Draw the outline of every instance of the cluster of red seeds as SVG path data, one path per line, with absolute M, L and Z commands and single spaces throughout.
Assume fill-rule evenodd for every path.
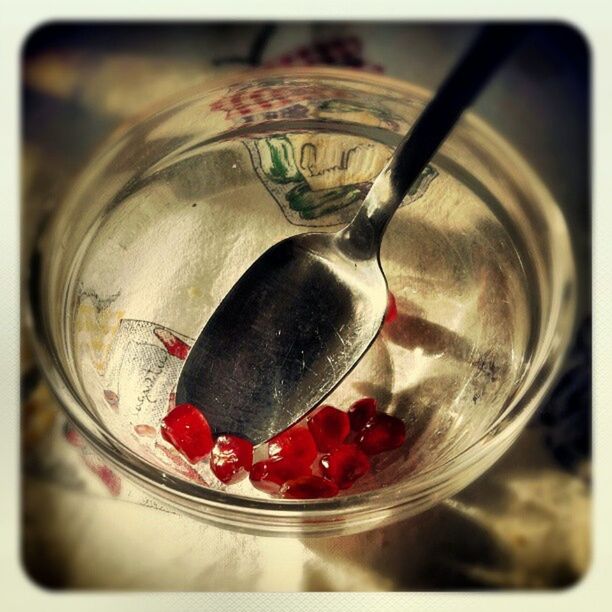
M 253 447 L 251 443 L 236 436 L 226 435 L 219 436 L 214 441 L 209 424 L 200 410 L 194 405 L 186 403 L 176 406 L 163 420 L 161 431 L 162 437 L 176 448 L 192 463 L 196 463 L 208 456 L 211 468 L 216 477 L 223 483 L 228 484 L 238 481 L 251 470 L 252 464 Z
M 236 482 L 248 474 L 253 486 L 270 494 L 293 499 L 323 498 L 336 496 L 340 489 L 347 489 L 370 470 L 370 456 L 397 448 L 405 442 L 405 425 L 400 419 L 378 411 L 375 398 L 363 398 L 354 403 L 346 413 L 330 405 L 321 406 L 306 422 L 306 426 L 298 424 L 268 441 L 267 458 L 253 464 L 253 445 L 246 440 L 233 435 L 221 435 L 214 440 L 209 426 L 202 412 L 191 404 L 179 404 L 164 418 L 161 431 L 162 437 L 180 451 L 190 462 L 195 463 L 209 456 L 211 470 L 221 482 L 228 484 Z
M 334 497 L 342 489 L 350 488 L 354 482 L 370 470 L 370 456 L 397 448 L 403 444 L 406 436 L 404 423 L 398 418 L 379 412 L 375 398 L 364 398 L 352 404 L 347 413 L 328 405 L 322 406 L 307 419 L 306 426 L 299 423 L 268 442 L 268 457 L 253 464 L 253 446 L 249 441 L 233 435 L 219 435 L 215 441 L 206 418 L 196 406 L 189 404 L 178 405 L 164 418 L 161 430 L 162 437 L 179 451 L 193 464 L 209 456 L 211 470 L 220 481 L 226 484 L 236 483 L 248 474 L 253 486 L 265 492 L 287 498 L 298 499 Z M 170 353 L 185 360 L 189 348 L 185 343 L 158 330 L 157 334 Z M 384 323 L 390 325 L 397 317 L 397 306 L 393 294 L 389 291 Z

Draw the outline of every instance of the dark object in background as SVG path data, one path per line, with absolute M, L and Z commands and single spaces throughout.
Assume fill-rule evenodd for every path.
M 565 370 L 548 401 L 539 412 L 539 419 L 545 430 L 545 441 L 556 459 L 565 468 L 571 470 L 579 468 L 581 463 L 591 458 L 592 410 L 592 351 L 591 347 L 592 325 L 591 318 L 589 317 L 582 322 L 569 356 Z

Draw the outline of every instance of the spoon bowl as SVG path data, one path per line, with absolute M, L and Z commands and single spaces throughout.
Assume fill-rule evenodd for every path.
M 343 234 L 306 233 L 283 240 L 266 251 L 247 271 L 219 305 L 191 350 L 177 387 L 177 403 L 195 403 L 203 409 L 214 433 L 247 434 L 252 443 L 261 443 L 293 424 L 308 409 L 316 405 L 347 375 L 376 337 L 384 317 L 387 301 L 387 284 L 377 257 L 355 258 L 346 247 Z

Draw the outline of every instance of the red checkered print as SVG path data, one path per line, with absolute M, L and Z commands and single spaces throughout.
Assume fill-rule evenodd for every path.
M 247 88 L 235 91 L 229 96 L 218 100 L 211 105 L 211 110 L 218 111 L 224 111 L 228 120 L 244 119 L 257 115 L 269 113 L 269 119 L 277 118 L 279 112 L 285 109 L 296 108 L 302 103 L 315 99 L 339 99 L 347 97 L 347 92 L 337 88 L 321 86 L 316 87 L 298 85 L 294 86 L 278 85 L 271 84 L 267 86 L 254 89 Z
M 281 56 L 264 64 L 265 67 L 294 66 L 331 65 L 337 66 L 353 67 L 372 72 L 380 73 L 384 71 L 381 65 L 368 63 L 363 60 L 363 43 L 358 37 L 337 38 L 329 41 L 302 46 L 291 52 Z
M 303 103 L 315 99 L 342 99 L 347 97 L 346 91 L 330 87 L 319 87 L 295 85 L 291 86 L 270 84 L 257 89 L 244 87 L 235 91 L 230 95 L 211 104 L 211 110 L 225 112 L 226 120 L 248 122 L 254 121 L 256 117 L 272 120 L 282 117 L 292 117 L 305 116 L 307 109 Z M 383 72 L 381 65 L 365 63 L 362 58 L 362 42 L 356 37 L 346 37 L 300 47 L 290 54 L 286 54 L 277 59 L 264 64 L 265 67 L 311 65 L 325 65 L 348 66 L 374 72 Z

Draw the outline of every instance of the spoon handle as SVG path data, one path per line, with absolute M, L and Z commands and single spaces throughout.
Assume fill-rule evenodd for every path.
M 381 173 L 375 181 L 364 202 L 353 220 L 339 235 L 340 241 L 350 248 L 351 254 L 360 258 L 368 258 L 376 254 L 388 222 L 412 185 L 453 127 L 462 113 L 471 103 L 494 72 L 524 36 L 529 27 L 518 25 L 490 25 L 483 28 L 470 48 L 448 76 L 408 133 L 403 139 Z

